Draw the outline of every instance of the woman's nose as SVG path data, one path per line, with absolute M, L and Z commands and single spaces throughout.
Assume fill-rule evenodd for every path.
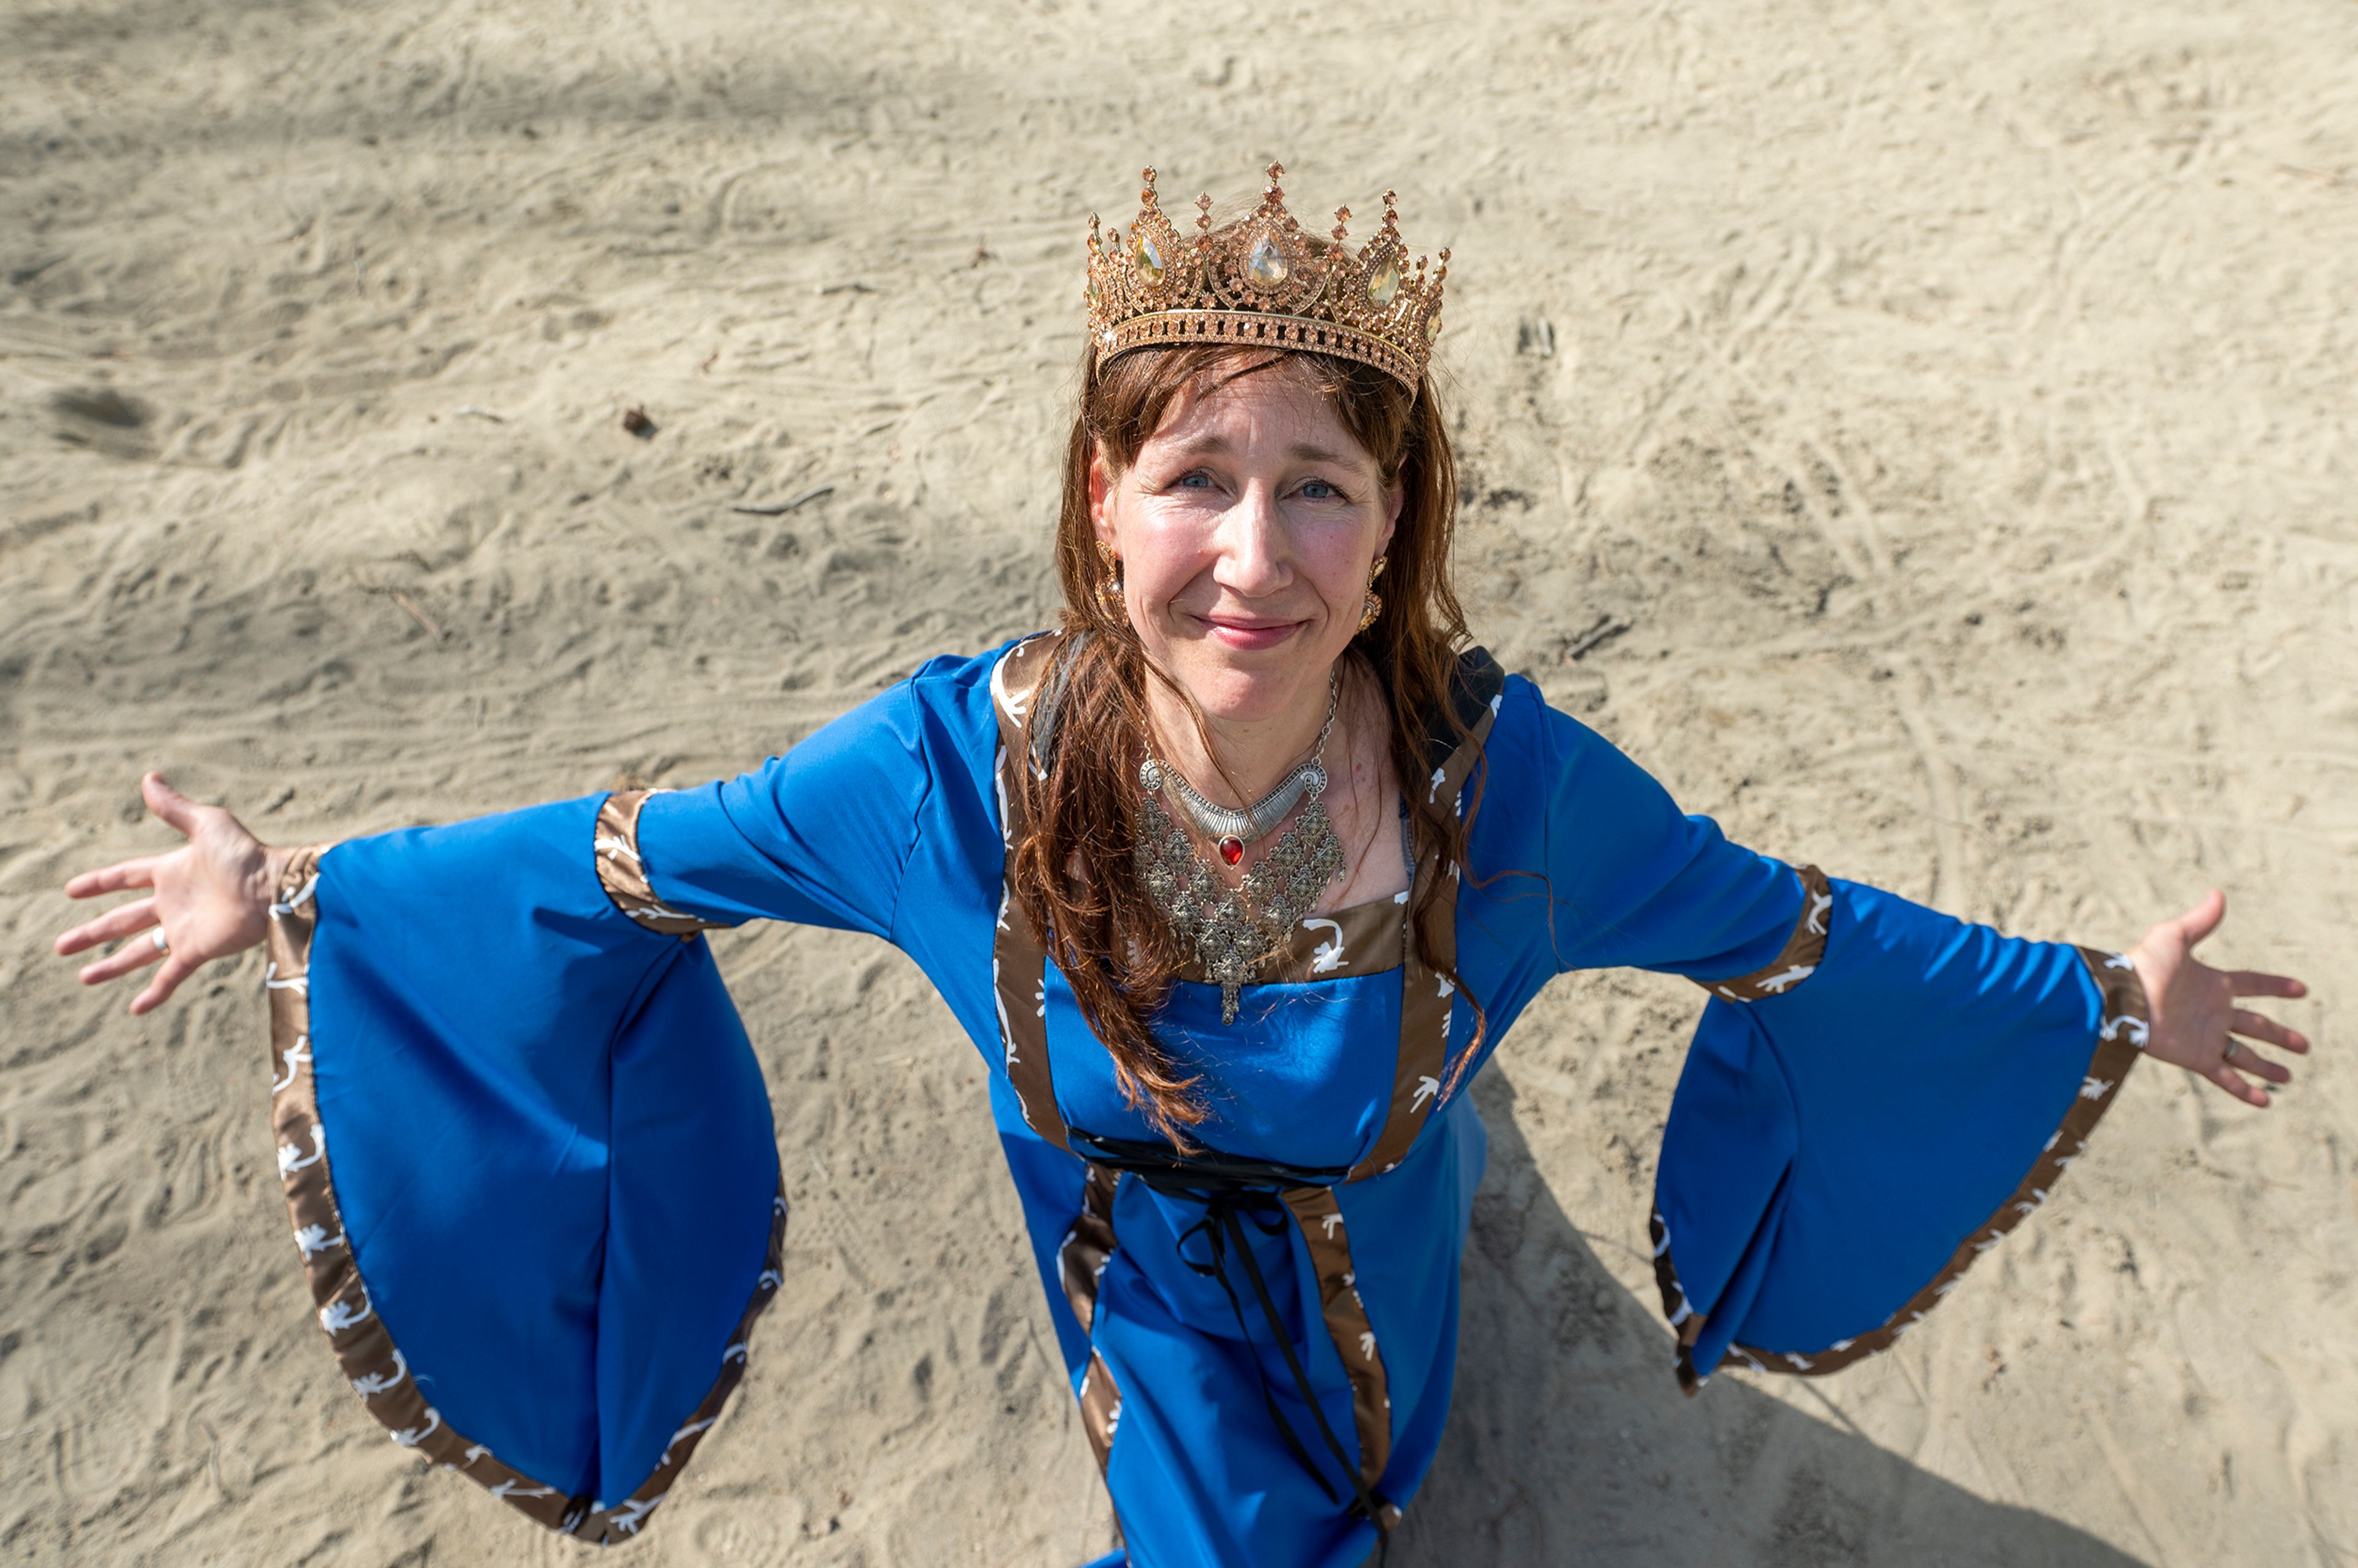
M 1215 570 L 1215 580 L 1229 590 L 1244 597 L 1263 597 L 1283 587 L 1288 578 L 1282 527 L 1271 492 L 1261 485 L 1249 485 L 1222 520 L 1219 558 Z

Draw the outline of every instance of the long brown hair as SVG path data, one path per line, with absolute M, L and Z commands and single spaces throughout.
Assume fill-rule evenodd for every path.
M 1164 672 L 1152 666 L 1130 622 L 1099 595 L 1110 584 L 1096 546 L 1088 490 L 1091 458 L 1101 455 L 1109 472 L 1125 471 L 1175 403 L 1253 374 L 1294 376 L 1325 398 L 1346 429 L 1374 457 L 1385 484 L 1401 484 L 1405 501 L 1388 549 L 1381 615 L 1355 640 L 1390 707 L 1390 756 L 1408 805 L 1417 860 L 1438 849 L 1441 875 L 1422 877 L 1410 917 L 1421 961 L 1464 988 L 1453 967 L 1439 960 L 1427 919 L 1455 868 L 1470 875 L 1466 845 L 1479 795 L 1480 764 L 1468 782 L 1463 816 L 1411 786 L 1439 762 L 1425 750 L 1429 726 L 1453 737 L 1452 747 L 1470 738 L 1451 687 L 1466 627 L 1450 575 L 1457 480 L 1448 433 L 1429 377 L 1412 390 L 1384 372 L 1336 356 L 1206 344 L 1136 349 L 1101 368 L 1084 352 L 1079 399 L 1066 455 L 1056 550 L 1070 655 L 1044 778 L 1014 767 L 1031 831 L 1013 849 L 1010 878 L 1022 911 L 1044 940 L 1110 1057 L 1120 1088 L 1157 1131 L 1183 1150 L 1209 1113 L 1196 1094 L 1201 1079 L 1177 1065 L 1154 1037 L 1151 1021 L 1190 958 L 1146 895 L 1131 858 L 1141 803 L 1136 778 L 1148 723 L 1144 683 L 1158 679 L 1194 706 Z M 1476 1033 L 1458 1067 L 1477 1051 L 1487 1022 L 1476 1000 Z

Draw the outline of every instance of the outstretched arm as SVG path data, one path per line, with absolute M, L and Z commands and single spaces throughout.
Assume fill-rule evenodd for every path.
M 1779 995 L 1814 970 L 1785 961 L 1811 933 L 1816 916 L 1782 865 L 1729 841 L 1708 818 L 1684 816 L 1661 787 L 1627 757 L 1572 718 L 1542 708 L 1533 746 L 1535 769 L 1549 787 L 1543 825 L 1556 962 L 1564 968 L 1627 965 L 1680 973 L 1734 1000 Z M 2147 996 L 2151 1019 L 2142 1054 L 2185 1068 L 2250 1106 L 2267 1107 L 2266 1085 L 2288 1083 L 2291 1072 L 2237 1040 L 2257 1041 L 2299 1055 L 2309 1048 L 2300 1033 L 2240 1004 L 2239 998 L 2302 998 L 2308 988 L 2296 978 L 2257 971 L 2214 969 L 2192 954 L 2224 919 L 2224 896 L 2214 890 L 2187 914 L 2154 925 L 2128 955 Z
M 134 1015 L 152 1011 L 203 964 L 254 946 L 264 939 L 273 892 L 291 850 L 264 845 L 226 809 L 192 801 L 171 787 L 157 772 L 142 777 L 142 795 L 148 810 L 188 839 L 178 850 L 135 859 L 76 875 L 64 887 L 68 897 L 81 899 L 139 888 L 153 891 L 59 935 L 54 950 L 66 957 L 124 937 L 137 937 L 81 968 L 80 978 L 86 986 L 104 983 L 162 962 L 128 1006 Z
M 743 778 L 686 791 L 603 795 L 292 851 L 264 846 L 226 810 L 189 801 L 152 774 L 142 784 L 150 809 L 187 838 L 182 848 L 75 876 L 72 897 L 131 890 L 142 895 L 60 935 L 61 955 L 129 940 L 83 970 L 91 984 L 155 967 L 132 1011 L 151 1011 L 204 962 L 268 942 L 271 1121 L 298 1250 L 316 1311 L 344 1376 L 397 1442 L 477 1481 L 542 1523 L 592 1541 L 629 1540 L 667 1490 L 742 1370 L 752 1321 L 784 1281 L 776 1136 L 760 1065 L 698 929 L 758 916 L 891 935 L 942 748 L 967 767 L 979 727 L 946 725 L 902 683 Z
M 889 935 L 919 807 L 933 783 L 920 709 L 905 682 L 823 728 L 790 752 L 738 778 L 684 791 L 612 797 L 616 828 L 603 819 L 580 846 L 585 876 L 596 862 L 618 903 L 644 927 L 665 932 L 768 917 Z M 134 939 L 84 967 L 81 979 L 93 986 L 159 965 L 129 1007 L 135 1014 L 152 1011 L 204 963 L 240 952 L 263 941 L 274 892 L 293 850 L 264 845 L 226 808 L 192 802 L 152 772 L 141 783 L 148 810 L 187 838 L 182 848 L 80 873 L 64 889 L 72 899 L 144 888 L 150 892 L 60 934 L 54 948 L 65 957 L 127 937 Z
M 2238 1000 L 2306 994 L 2296 979 L 2207 967 L 2192 952 L 2223 917 L 2220 894 L 2155 927 L 2127 954 L 2007 937 L 1858 884 L 1792 871 L 1726 841 L 1708 820 L 1685 817 L 1644 773 L 1573 719 L 1544 710 L 1520 730 L 1545 786 L 1542 838 L 1552 910 L 1550 955 L 1559 968 L 1630 965 L 1686 975 L 1711 993 L 1668 1118 L 1657 1177 L 1653 1242 L 1665 1309 L 1682 1336 L 1680 1372 L 1691 1390 L 1725 1357 L 1773 1371 L 1826 1373 L 1888 1346 L 1934 1307 L 1966 1267 L 2047 1200 L 2141 1056 L 2171 1063 L 2256 1108 L 2291 1074 L 2244 1041 L 2303 1054 L 2306 1039 Z

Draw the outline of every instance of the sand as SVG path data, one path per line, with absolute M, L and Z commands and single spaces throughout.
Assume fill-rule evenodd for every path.
M 1455 1414 L 1395 1564 L 2358 1563 L 2358 1097 L 2345 979 L 2358 964 L 2358 559 L 2350 384 L 2358 333 L 2358 17 L 2346 4 L 1583 5 L 930 5 L 103 3 L 0 6 L 0 1558 L 23 1563 L 574 1563 L 582 1553 L 394 1448 L 339 1380 L 305 1302 L 271 1156 L 258 957 L 136 1022 L 49 954 L 70 871 L 166 844 L 134 791 L 148 764 L 286 843 L 444 819 L 635 780 L 687 784 L 755 762 L 939 651 L 971 651 L 1048 620 L 1055 464 L 1079 342 L 1077 247 L 1092 208 L 1126 222 L 1144 161 L 1177 193 L 1248 194 L 1271 156 L 1307 212 L 1397 188 L 1412 244 L 1455 248 L 1444 355 L 1467 473 L 1461 572 L 1480 639 L 1747 842 L 2024 933 L 2121 946 L 2216 884 L 2232 902 L 2216 956 L 2309 976 L 2315 998 L 2278 1010 L 2324 1048 L 2266 1115 L 2164 1069 L 2141 1069 L 2065 1189 L 1893 1354 L 1824 1383 L 1720 1378 L 1693 1403 L 1677 1395 L 1642 1243 L 1656 1138 L 1699 998 L 1681 983 L 1608 974 L 1553 989 L 1476 1089 L 1495 1152 L 1477 1209 Z M 758 1335 L 750 1382 L 633 1558 L 655 1564 L 1073 1564 L 1109 1531 L 983 1106 L 981 1065 L 906 960 L 857 938 L 759 928 L 715 943 L 770 1075 L 794 1200 L 790 1287 Z

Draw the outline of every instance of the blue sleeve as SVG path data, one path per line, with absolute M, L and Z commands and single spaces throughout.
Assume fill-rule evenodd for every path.
M 602 796 L 302 851 L 274 909 L 269 936 L 274 1125 L 298 1249 L 319 1319 L 344 1376 L 397 1442 L 479 1483 L 544 1524 L 593 1542 L 626 1541 L 662 1498 L 741 1373 L 751 1320 L 776 1290 L 784 1219 L 772 1118 L 762 1071 L 706 945 L 634 925 L 603 886 L 592 848 Z
M 1653 1241 L 1665 1308 L 1682 1335 L 1680 1373 L 1691 1389 L 1725 1358 L 1774 1372 L 1827 1373 L 1888 1346 L 1932 1308 L 1974 1260 L 2041 1205 L 2073 1161 L 2140 1053 L 2146 1005 L 2133 970 L 2120 956 L 2002 935 L 1855 883 L 1825 883 L 1822 948 L 1779 970 L 1776 989 L 1725 985 L 1707 1005 L 1670 1109 L 1657 1179 Z
M 1653 1241 L 1666 1310 L 1682 1336 L 1680 1371 L 1691 1389 L 1725 1357 L 1774 1371 L 1828 1372 L 1887 1346 L 1938 1302 L 1971 1261 L 2042 1202 L 2111 1100 L 2143 1041 L 2144 998 L 2125 958 L 1974 926 L 1871 888 L 1795 869 L 1729 842 L 1709 818 L 1685 816 L 1636 763 L 1519 683 L 1527 712 L 1498 731 L 1506 842 L 1525 845 L 1544 873 L 1547 957 L 1554 969 L 1624 965 L 1682 975 L 1710 993 L 1668 1116 L 1658 1172 Z
M 735 779 L 649 795 L 639 816 L 639 843 L 654 892 L 665 905 L 715 925 L 764 917 L 889 936 L 935 773 L 925 719 L 912 682 L 903 682 L 816 731 L 785 753 Z
M 781 1287 L 784 1215 L 770 1104 L 760 1067 L 700 929 L 761 916 L 861 931 L 896 940 L 935 973 L 973 1031 L 991 1029 L 989 940 L 1001 870 L 987 656 L 938 661 L 743 777 L 681 792 L 624 792 L 362 839 L 297 855 L 271 918 L 273 1108 L 282 1175 L 313 1301 L 342 1371 L 393 1437 L 554 1529 L 600 1544 L 630 1540 L 667 1491 L 743 1372 L 752 1319 Z
M 1635 762 L 1585 726 L 1541 702 L 1535 688 L 1519 681 L 1520 697 L 1538 712 L 1501 729 L 1525 755 L 1502 759 L 1501 780 L 1529 776 L 1537 780 L 1535 815 L 1554 970 L 1629 966 L 1704 979 L 1747 972 L 1771 960 L 1789 936 L 1801 906 L 1800 885 L 1785 864 L 1730 842 L 1710 817 L 1682 815 L 1666 790 Z

